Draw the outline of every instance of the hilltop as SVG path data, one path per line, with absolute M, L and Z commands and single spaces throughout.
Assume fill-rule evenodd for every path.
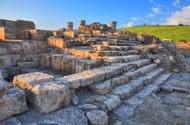
M 118 30 L 126 31 L 137 32 L 137 33 L 142 32 L 146 32 L 152 35 L 154 35 L 160 38 L 161 39 L 173 39 L 175 41 L 181 40 L 185 40 L 190 41 L 190 26 L 172 26 L 160 25 L 158 26 L 149 25 L 145 26 L 137 26 L 126 28 L 122 28 Z

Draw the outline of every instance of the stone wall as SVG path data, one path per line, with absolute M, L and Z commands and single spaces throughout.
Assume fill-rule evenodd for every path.
M 5 35 L 4 33 L 5 31 L 4 32 L 4 27 L 0 27 L 0 40 L 4 40 L 5 38 L 4 34 Z
M 25 21 L 21 20 L 13 21 L 0 19 L 0 27 L 4 27 L 5 29 L 5 39 L 28 39 L 28 30 L 32 30 L 35 29 L 35 25 L 34 22 L 30 21 Z
M 16 64 L 20 61 L 35 61 L 39 59 L 37 58 L 39 54 L 46 53 L 47 51 L 47 42 L 45 41 L 26 40 L 14 40 L 10 41 L 12 40 L 8 41 L 0 41 L 0 67 L 8 67 L 18 65 Z
M 51 68 L 58 71 L 62 71 L 64 75 L 67 75 L 81 72 L 85 70 L 87 70 L 98 67 L 101 65 L 101 62 L 90 60 L 81 57 L 71 56 L 73 55 L 61 54 L 44 54 L 40 56 L 39 61 L 40 66 L 47 68 Z
M 62 48 L 66 47 L 65 42 L 66 41 L 62 38 L 49 37 L 47 41 L 48 41 L 48 45 L 55 48 Z

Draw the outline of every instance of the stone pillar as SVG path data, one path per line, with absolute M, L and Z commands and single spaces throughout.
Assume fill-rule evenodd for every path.
M 117 22 L 116 21 L 112 21 L 110 22 L 109 22 L 108 26 L 112 28 L 114 30 L 116 30 L 117 24 Z
M 80 22 L 80 26 L 85 26 L 86 25 L 86 21 L 85 20 L 81 20 Z
M 67 25 L 67 31 L 72 31 L 73 29 L 73 22 L 68 22 Z

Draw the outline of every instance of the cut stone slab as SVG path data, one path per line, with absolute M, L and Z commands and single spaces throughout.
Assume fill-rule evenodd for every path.
M 18 62 L 18 66 L 21 68 L 34 68 L 39 66 L 38 62 L 34 61 L 29 61 L 31 62 L 27 61 L 29 62 Z
M 13 84 L 23 89 L 27 89 L 29 90 L 33 88 L 33 87 L 41 82 L 43 82 L 50 81 L 54 79 L 54 76 L 40 72 L 33 72 L 35 73 L 30 73 L 21 75 L 15 76 L 13 80 Z
M 97 110 L 98 108 L 98 106 L 91 104 L 80 104 L 82 105 L 78 105 L 78 109 L 79 107 L 82 111 L 86 111 Z
M 127 56 L 109 56 L 105 57 L 107 56 L 101 58 L 106 62 L 119 63 L 127 63 L 127 62 L 139 60 L 141 57 L 141 55 L 131 55 Z
M 45 74 L 46 73 L 34 72 L 36 73 L 32 73 L 20 75 L 16 76 L 13 81 L 14 84 L 22 89 L 27 93 L 27 97 L 31 105 L 38 111 L 42 113 L 48 113 L 60 108 L 64 106 L 68 106 L 70 103 L 70 92 L 67 86 L 63 84 L 58 83 L 54 81 L 51 81 L 55 78 L 51 75 Z
M 31 103 L 36 110 L 42 113 L 48 113 L 60 108 L 64 106 L 68 106 L 70 103 L 70 92 L 66 85 L 62 84 L 56 84 L 58 83 L 51 81 L 53 82 L 47 82 L 41 83 L 32 88 L 32 91 L 31 89 L 30 94 L 28 93 L 29 102 Z
M 97 94 L 105 94 L 109 92 L 110 90 L 111 92 L 112 87 L 110 82 L 108 81 L 104 81 L 106 82 L 101 82 L 90 86 L 90 89 Z
M 18 88 L 6 83 L 3 85 L 2 80 L 0 83 L 0 121 L 4 119 L 12 116 L 18 114 L 25 112 L 25 111 L 29 109 L 28 108 L 26 102 L 25 92 L 22 90 Z M 5 80 L 4 82 L 6 82 Z
M 84 112 L 81 112 L 83 111 L 79 109 L 74 107 L 67 107 L 69 108 L 62 109 L 55 112 L 49 114 L 41 118 L 38 122 L 39 125 L 88 125 L 88 123 L 87 119 L 84 114 Z
M 110 92 L 113 94 L 120 96 L 121 99 L 126 99 L 132 96 L 133 92 L 133 90 L 130 86 L 126 84 L 127 85 L 121 85 L 117 87 L 116 87 Z
M 91 125 L 108 125 L 108 117 L 106 113 L 102 111 L 98 110 L 92 110 L 94 111 L 90 111 L 86 113 L 86 117 L 87 117 L 90 124 Z

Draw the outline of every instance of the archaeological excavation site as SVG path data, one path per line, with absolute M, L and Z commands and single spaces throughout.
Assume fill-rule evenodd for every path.
M 166 40 L 162 40 L 152 35 L 144 33 L 125 32 L 117 29 L 117 21 L 111 21 L 107 24 L 103 24 L 99 22 L 88 24 L 86 20 L 81 20 L 76 29 L 73 22 L 68 22 L 66 28 L 62 28 L 54 30 L 48 30 L 38 29 L 33 21 L 15 20 L 17 21 L 0 19 L 0 125 L 190 125 L 190 49 L 183 49 L 177 43 Z M 190 46 L 188 42 L 186 46 Z

